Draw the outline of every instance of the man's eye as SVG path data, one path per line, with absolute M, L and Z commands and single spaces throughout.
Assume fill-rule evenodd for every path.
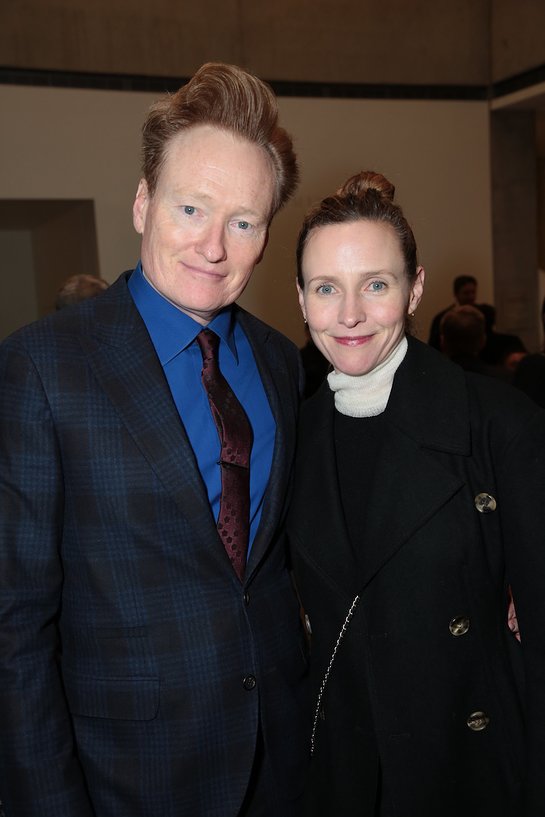
M 192 215 L 194 214 L 196 209 L 194 206 L 186 205 L 185 205 L 183 209 L 185 214 L 188 215 Z
M 378 292 L 382 291 L 385 287 L 385 286 L 384 282 L 380 281 L 373 281 L 370 285 L 370 287 L 371 291 Z
M 331 294 L 334 290 L 333 291 L 333 286 L 329 284 L 323 284 L 318 287 L 318 292 L 322 294 L 327 295 Z
M 242 230 L 247 230 L 251 227 L 250 226 L 249 222 L 245 221 L 238 221 L 237 224 L 238 228 Z

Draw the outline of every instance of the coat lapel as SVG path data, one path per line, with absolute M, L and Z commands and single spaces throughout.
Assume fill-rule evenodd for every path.
M 466 455 L 470 453 L 469 420 L 464 375 L 461 369 L 450 365 L 437 353 L 410 337 L 407 356 L 396 374 L 385 416 L 386 423 L 385 436 L 376 467 L 371 494 L 368 498 L 369 507 L 363 545 L 365 550 L 359 583 L 360 591 L 412 536 L 423 525 L 462 487 L 462 480 L 443 467 L 433 452 Z
M 367 521 L 362 537 L 361 547 L 363 552 L 358 583 L 360 593 L 380 570 L 416 532 L 430 518 L 460 489 L 462 482 L 447 471 L 411 438 L 395 427 L 389 425 L 386 432 L 386 438 L 379 456 L 370 495 L 366 499 L 368 504 Z
M 377 462 L 373 464 L 362 463 L 362 467 L 374 467 L 373 486 L 368 496 L 361 496 L 367 507 L 365 529 L 359 542 L 350 544 L 345 524 L 338 482 L 334 441 L 334 401 L 326 383 L 303 409 L 296 479 L 293 520 L 289 525 L 299 540 L 313 545 L 307 554 L 317 569 L 346 597 L 362 591 L 399 549 L 463 486 L 461 480 L 443 467 L 433 451 L 468 455 L 470 451 L 469 422 L 464 375 L 460 368 L 446 364 L 442 355 L 409 338 L 409 350 L 396 375 L 385 415 L 384 437 Z M 352 549 L 360 548 L 359 571 Z
M 352 598 L 357 589 L 357 574 L 353 548 L 348 535 L 339 487 L 334 438 L 334 405 L 333 396 L 326 381 L 318 391 L 303 407 L 299 434 L 297 462 L 292 508 L 288 528 L 295 540 L 311 543 L 312 549 L 306 551 L 306 556 L 327 582 L 348 598 Z

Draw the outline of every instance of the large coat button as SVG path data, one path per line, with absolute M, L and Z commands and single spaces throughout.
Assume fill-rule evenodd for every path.
M 449 626 L 449 630 L 452 635 L 456 637 L 459 636 L 464 635 L 468 632 L 470 625 L 470 621 L 468 617 L 464 616 L 457 616 L 450 621 Z
M 473 731 L 481 731 L 487 728 L 490 721 L 490 719 L 484 712 L 480 711 L 472 712 L 467 719 L 467 726 Z
M 475 496 L 474 501 L 475 506 L 477 510 L 481 513 L 488 513 L 496 510 L 497 504 L 496 499 L 491 495 L 485 492 L 481 492 Z
M 247 675 L 243 680 L 243 686 L 246 691 L 251 691 L 256 687 L 257 681 L 254 675 Z

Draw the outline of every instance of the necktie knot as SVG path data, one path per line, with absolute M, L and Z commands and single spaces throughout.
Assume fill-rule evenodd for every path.
M 209 361 L 213 360 L 218 361 L 219 336 L 215 333 L 208 329 L 204 329 L 199 332 L 196 338 L 198 344 L 200 348 L 203 360 L 203 364 L 207 365 Z

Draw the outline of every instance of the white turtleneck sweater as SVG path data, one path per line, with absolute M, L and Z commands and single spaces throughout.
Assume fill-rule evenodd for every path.
M 379 415 L 385 410 L 390 394 L 395 373 L 406 355 L 408 345 L 406 337 L 403 337 L 399 344 L 393 349 L 389 356 L 372 370 L 364 375 L 354 376 L 335 371 L 331 372 L 327 377 L 330 388 L 334 393 L 335 407 L 340 413 L 352 417 L 370 417 Z

